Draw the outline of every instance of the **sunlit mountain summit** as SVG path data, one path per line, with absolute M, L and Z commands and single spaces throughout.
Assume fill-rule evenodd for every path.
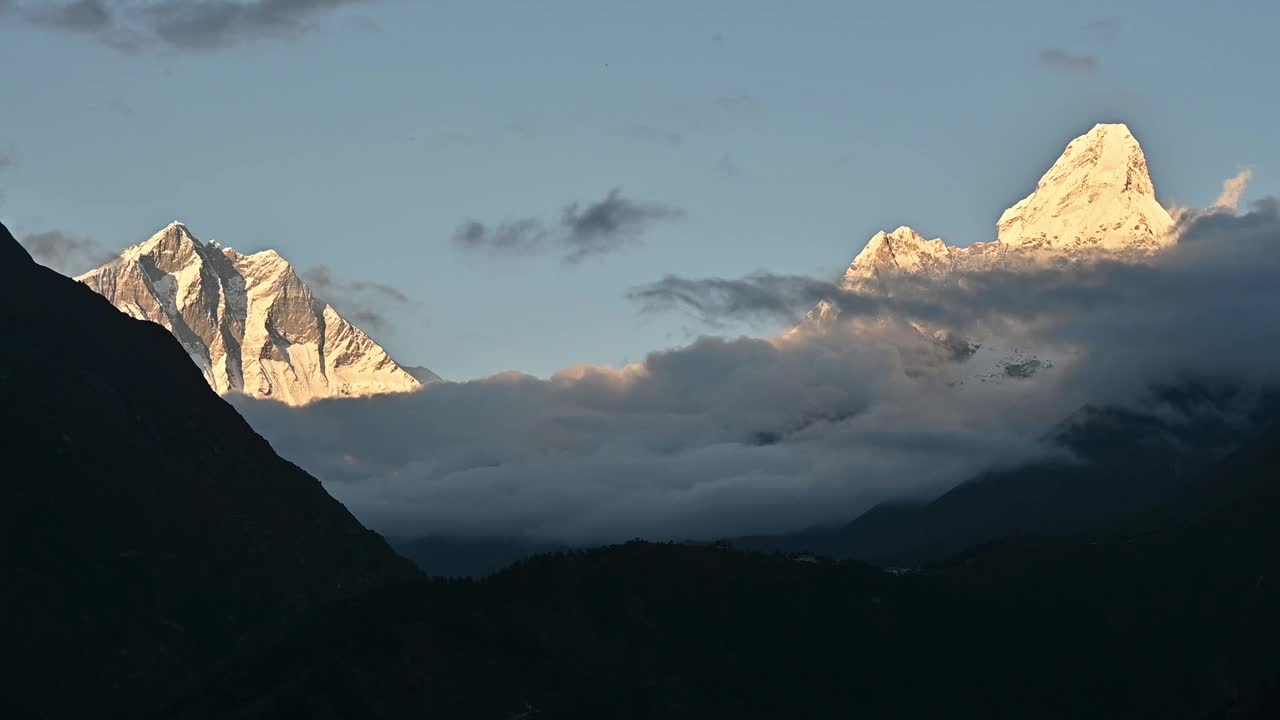
M 1074 263 L 1104 261 L 1143 262 L 1176 243 L 1175 221 L 1157 200 L 1144 152 L 1125 124 L 1099 124 L 1070 142 L 1030 194 L 1003 212 L 996 224 L 996 240 L 962 247 L 951 245 L 940 238 L 928 239 L 908 225 L 876 233 L 852 261 L 839 282 L 846 292 L 893 295 L 901 283 L 944 280 L 956 273 L 996 270 L 1020 271 Z M 971 381 L 1026 377 L 1052 362 L 1025 350 L 1002 346 L 1001 341 L 959 339 L 945 329 L 916 328 L 955 350 L 966 367 L 963 376 Z M 824 299 L 809 312 L 798 330 L 824 329 L 836 321 L 840 311 L 837 303 Z
M 327 397 L 361 396 L 414 391 L 423 386 L 414 373 L 398 365 L 379 344 L 316 296 L 290 264 L 273 249 L 246 255 L 213 242 L 203 244 L 182 223 L 174 221 L 141 244 L 125 249 L 118 258 L 77 278 L 130 316 L 158 323 L 175 335 L 210 384 L 220 394 L 237 393 L 299 405 Z M 427 381 L 436 377 L 429 371 L 415 369 Z

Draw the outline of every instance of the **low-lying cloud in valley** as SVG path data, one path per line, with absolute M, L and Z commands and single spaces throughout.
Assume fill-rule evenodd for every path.
M 401 539 L 426 534 L 504 536 L 575 543 L 646 538 L 712 538 L 848 520 L 880 500 L 933 495 L 989 466 L 1020 462 L 1052 450 L 1041 442 L 1051 427 L 1085 403 L 1135 401 L 1152 383 L 1223 377 L 1247 384 L 1273 384 L 1280 341 L 1280 296 L 1273 288 L 1280 269 L 1280 203 L 1267 199 L 1241 214 L 1219 209 L 1183 214 L 1179 245 L 1146 264 L 1109 263 L 957 275 L 944 282 L 903 285 L 889 299 L 841 291 L 833 281 L 761 274 L 739 279 L 666 279 L 629 293 L 650 312 L 682 307 L 705 321 L 755 319 L 787 326 L 822 296 L 841 306 L 841 322 L 827 333 L 803 331 L 767 339 L 706 337 L 623 368 L 576 365 L 544 380 L 514 372 L 465 383 L 441 383 L 416 394 L 320 402 L 300 409 L 236 398 L 235 403 L 278 450 L 324 480 L 330 491 L 375 529 Z M 949 350 L 913 328 L 908 320 L 978 338 L 994 338 L 1066 359 L 1029 379 L 957 384 Z
M 591 366 L 568 367 L 547 381 L 515 373 L 465 383 L 436 385 L 416 394 L 318 403 L 294 410 L 272 403 L 235 400 L 250 420 L 282 452 L 325 480 L 331 492 L 374 528 L 400 538 L 423 534 L 500 535 L 569 542 L 620 540 L 635 536 L 666 538 L 711 537 L 740 532 L 781 530 L 817 521 L 831 521 L 884 498 L 927 491 L 994 462 L 1026 452 L 1024 426 L 1049 421 L 1044 405 L 1028 393 L 995 391 L 983 402 L 1005 410 L 975 418 L 934 385 L 928 393 L 902 373 L 897 353 L 890 347 L 860 344 L 851 334 L 837 333 L 781 343 L 760 339 L 702 338 L 686 348 L 651 354 L 643 363 L 619 369 Z

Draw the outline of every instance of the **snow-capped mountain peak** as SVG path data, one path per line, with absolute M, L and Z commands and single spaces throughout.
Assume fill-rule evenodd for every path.
M 154 253 L 176 254 L 188 250 L 198 243 L 188 230 L 185 224 L 175 220 L 154 234 L 150 238 L 143 242 L 126 249 L 121 255 L 121 259 L 127 258 L 132 259 Z
M 942 278 L 953 272 L 999 269 L 1020 270 L 1046 263 L 1100 260 L 1141 261 L 1176 242 L 1173 219 L 1157 200 L 1142 148 L 1127 126 L 1120 124 L 1099 124 L 1070 142 L 1030 194 L 1004 212 L 997 222 L 996 240 L 959 247 L 926 237 L 904 225 L 891 232 L 877 231 L 850 264 L 840 283 L 845 291 L 893 295 L 896 277 Z M 1024 377 L 1052 363 L 1023 350 L 1009 351 L 990 338 L 977 339 L 954 338 L 942 344 L 961 342 L 976 352 L 956 355 L 982 383 L 1005 377 Z M 817 303 L 796 330 L 827 327 L 840 316 L 839 305 L 826 300 Z M 916 328 L 926 337 L 952 338 L 944 329 Z
M 157 322 L 175 335 L 217 393 L 237 392 L 298 405 L 323 397 L 354 396 L 417 390 L 422 383 L 394 362 L 378 344 L 315 296 L 289 263 L 273 249 L 246 255 L 214 242 L 201 243 L 181 221 L 174 221 L 140 244 L 128 248 L 109 263 L 76 278 L 112 302 L 118 309 L 136 318 Z
M 843 279 L 847 289 L 862 287 L 868 282 L 903 274 L 923 274 L 936 277 L 955 270 L 979 270 L 1061 259 L 1075 260 L 1099 258 L 1140 259 L 1175 243 L 1172 217 L 1157 201 L 1144 154 L 1137 140 L 1124 124 L 1097 124 L 1088 132 L 1072 140 L 1049 170 L 1043 175 L 1033 192 L 1003 213 L 997 223 L 997 240 L 963 247 L 948 245 L 940 239 L 928 240 L 907 226 L 875 234 L 852 262 Z
M 918 232 L 907 226 L 901 226 L 891 232 L 878 231 L 856 257 L 846 272 L 842 282 L 847 289 L 855 289 L 870 281 L 877 280 L 886 280 L 892 275 L 921 273 L 932 276 L 940 275 L 953 269 L 955 264 L 954 250 L 940 239 L 927 240 Z
M 1070 257 L 1097 251 L 1127 254 L 1150 254 L 1172 244 L 1173 219 L 1156 199 L 1145 156 L 1137 140 L 1125 124 L 1099 124 L 1070 142 L 1060 157 L 1043 176 L 1032 193 L 1004 212 L 997 222 L 998 243 L 1013 252 L 1046 252 Z

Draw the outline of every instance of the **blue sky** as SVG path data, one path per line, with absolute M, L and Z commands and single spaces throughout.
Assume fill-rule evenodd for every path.
M 1098 122 L 1127 122 L 1146 149 L 1157 191 L 1166 204 L 1203 205 L 1244 165 L 1255 171 L 1248 197 L 1280 194 L 1275 28 L 1280 11 L 1269 2 L 1234 2 L 1229 13 L 1201 2 L 898 2 L 872 6 L 848 2 L 416 2 L 345 2 L 265 32 L 233 26 L 218 47 L 186 47 L 181 36 L 149 37 L 125 52 L 98 33 L 31 22 L 32 2 L 0 16 L 0 194 L 0 217 L 18 235 L 59 229 L 113 249 L 138 242 L 171 219 L 183 219 L 198 236 L 249 251 L 272 246 L 302 269 L 325 264 L 344 280 L 386 282 L 413 298 L 376 337 L 401 363 L 426 365 L 454 380 L 514 369 L 544 375 L 574 362 L 621 364 L 709 331 L 682 317 L 641 315 L 624 291 L 667 274 L 732 277 L 756 271 L 834 275 L 876 230 L 906 224 L 959 245 L 992 238 L 998 213 L 1028 192 L 1069 139 Z M 537 217 L 554 224 L 565 205 L 598 203 L 615 187 L 631 201 L 681 209 L 684 217 L 651 223 L 637 243 L 569 265 L 554 253 L 475 253 L 452 240 L 460 224 Z

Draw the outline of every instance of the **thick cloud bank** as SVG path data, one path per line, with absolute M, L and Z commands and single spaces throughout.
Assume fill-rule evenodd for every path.
M 820 296 L 840 305 L 842 323 L 826 332 L 797 332 L 769 339 L 706 338 L 620 369 L 578 365 L 545 380 L 514 373 L 463 383 L 439 383 L 413 395 L 323 401 L 300 409 L 237 397 L 235 403 L 280 452 L 308 469 L 369 526 L 397 538 L 429 534 L 507 536 L 576 543 L 630 538 L 707 538 L 779 531 L 851 518 L 880 500 L 934 494 L 992 465 L 1017 463 L 1050 450 L 1041 442 L 1047 430 L 1085 402 L 1121 402 L 1137 398 L 1150 383 L 1218 377 L 1251 384 L 1275 383 L 1280 345 L 1280 204 L 1267 200 L 1241 215 L 1223 209 L 1184 216 L 1180 244 L 1148 266 L 1118 263 L 962 275 L 934 285 L 903 283 L 888 300 L 845 293 L 823 280 L 757 275 L 737 280 L 668 278 L 630 293 L 650 311 L 681 307 L 708 321 L 757 317 L 792 321 Z M 973 338 L 994 338 L 1060 359 L 1029 379 L 957 383 L 956 353 L 916 327 L 944 327 Z
M 713 537 L 745 531 L 763 532 L 840 519 L 883 498 L 923 492 L 957 480 L 990 463 L 1026 451 L 1025 427 L 1043 427 L 1056 413 L 1045 416 L 1024 388 L 998 388 L 969 408 L 942 384 L 906 378 L 894 348 L 864 343 L 848 332 L 778 343 L 761 340 L 704 338 L 687 347 L 650 355 L 643 363 L 619 369 L 584 366 L 566 369 L 547 381 L 514 373 L 461 384 L 437 384 L 418 394 L 325 402 L 294 410 L 269 402 L 236 401 L 252 422 L 284 454 L 325 480 L 331 492 L 374 528 L 397 537 L 424 534 L 502 535 L 571 542 L 650 537 Z

